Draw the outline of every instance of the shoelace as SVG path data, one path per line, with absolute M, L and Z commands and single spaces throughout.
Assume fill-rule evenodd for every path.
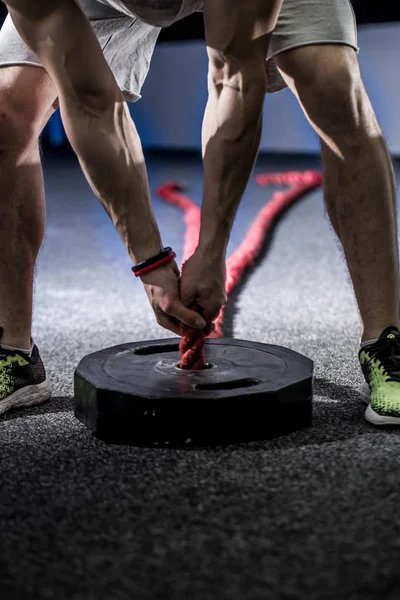
M 393 381 L 400 382 L 400 334 L 393 338 L 386 338 L 376 343 L 376 347 L 370 348 L 371 355 L 378 358 L 389 377 L 388 381 Z

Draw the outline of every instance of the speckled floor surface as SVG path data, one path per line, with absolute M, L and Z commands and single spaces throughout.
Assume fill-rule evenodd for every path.
M 39 259 L 36 287 L 34 333 L 54 385 L 54 400 L 40 407 L 11 412 L 0 419 L 0 593 L 2 600 L 145 600 L 258 600 L 291 599 L 346 600 L 400 597 L 400 516 L 400 432 L 375 430 L 363 420 L 364 406 L 358 391 L 362 380 L 357 360 L 359 329 L 357 310 L 343 260 L 324 212 L 320 189 L 294 206 L 278 224 L 263 262 L 251 273 L 228 315 L 227 332 L 235 337 L 283 345 L 303 353 L 315 361 L 315 403 L 313 427 L 279 439 L 215 449 L 180 450 L 108 446 L 95 439 L 72 415 L 72 372 L 83 355 L 113 344 L 171 336 L 157 326 L 140 284 L 131 276 L 129 259 L 110 221 L 93 197 L 74 160 L 57 153 L 45 161 L 48 208 L 47 236 Z M 196 157 L 157 155 L 148 158 L 152 189 L 166 179 L 186 180 L 192 199 L 201 199 L 201 165 Z M 230 251 L 237 247 L 253 217 L 271 192 L 257 187 L 253 179 L 242 205 L 232 236 Z M 165 242 L 181 251 L 184 229 L 178 210 L 154 200 Z M 263 157 L 255 172 L 319 168 L 313 157 Z

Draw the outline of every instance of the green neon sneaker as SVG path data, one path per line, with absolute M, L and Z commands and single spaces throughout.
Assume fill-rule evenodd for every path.
M 51 397 L 51 383 L 46 377 L 45 369 L 37 347 L 35 344 L 31 356 L 19 351 L 11 351 L 0 346 L 0 415 L 13 408 L 20 407 L 25 407 L 41 403 L 47 400 Z M 2 332 L 0 327 L 0 338 Z
M 366 381 L 361 391 L 368 404 L 365 414 L 366 421 L 378 426 L 400 425 L 400 331 L 395 327 L 387 327 L 376 342 L 361 349 L 359 353 L 360 364 Z

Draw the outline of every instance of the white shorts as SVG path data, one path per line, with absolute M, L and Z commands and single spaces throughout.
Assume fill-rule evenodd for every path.
M 96 0 L 81 0 L 82 6 L 89 19 L 101 46 L 105 57 L 125 98 L 129 101 L 136 101 L 140 96 L 141 88 L 146 78 L 159 33 L 161 28 L 140 19 L 133 13 L 128 17 L 126 8 L 130 0 L 111 0 L 114 7 L 106 6 L 107 0 L 103 0 L 101 4 Z M 297 47 L 320 44 L 336 44 L 351 46 L 357 51 L 357 33 L 354 13 L 349 0 L 285 0 L 271 41 L 267 58 L 268 93 L 278 91 L 286 86 L 275 64 L 274 57 L 281 53 Z M 39 61 L 22 40 L 8 15 L 0 32 L 0 66 L 22 65 L 21 64 L 41 66 Z M 124 6 L 124 15 L 115 9 L 120 1 Z M 197 9 L 200 3 L 194 0 Z

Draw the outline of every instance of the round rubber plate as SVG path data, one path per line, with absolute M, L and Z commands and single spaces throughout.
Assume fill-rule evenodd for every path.
M 207 340 L 205 352 L 208 368 L 200 371 L 180 370 L 179 339 L 169 339 L 146 342 L 139 342 L 112 347 L 84 357 L 75 371 L 75 416 L 92 430 L 99 438 L 112 443 L 127 443 L 137 445 L 214 444 L 237 440 L 261 439 L 310 426 L 312 417 L 312 384 L 313 364 L 311 360 L 291 350 L 281 347 L 239 340 L 223 339 Z
M 178 339 L 149 342 L 139 342 L 108 348 L 85 357 L 78 366 L 77 373 L 98 388 L 106 389 L 143 398 L 185 398 L 195 400 L 232 397 L 272 391 L 295 383 L 310 376 L 312 369 L 312 361 L 296 352 L 282 347 L 240 340 L 207 340 L 205 354 L 208 368 L 200 371 L 187 371 L 179 368 L 179 358 Z

